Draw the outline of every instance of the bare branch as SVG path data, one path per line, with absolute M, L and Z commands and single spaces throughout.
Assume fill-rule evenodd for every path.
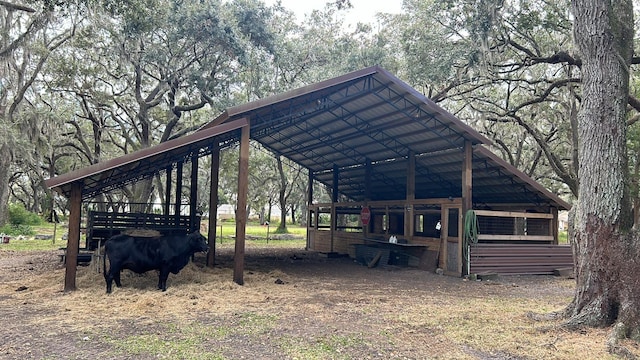
M 0 0 L 0 6 L 3 6 L 11 10 L 23 11 L 31 13 L 35 13 L 37 11 L 36 10 L 30 7 L 24 5 L 16 4 L 8 3 L 10 2 Z

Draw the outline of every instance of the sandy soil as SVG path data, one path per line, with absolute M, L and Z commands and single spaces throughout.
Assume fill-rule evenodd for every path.
M 348 258 L 331 258 L 298 249 L 247 248 L 243 287 L 232 282 L 232 249 L 219 249 L 218 263 L 213 269 L 204 267 L 202 256 L 177 275 L 170 274 L 167 292 L 156 291 L 157 276 L 154 271 L 143 275 L 123 273 L 123 287 L 106 296 L 103 276 L 92 266 L 78 267 L 77 290 L 66 294 L 62 292 L 65 271 L 56 252 L 19 253 L 0 250 L 0 316 L 4 333 L 0 339 L 0 359 L 64 359 L 97 358 L 124 359 L 442 359 L 607 359 L 605 345 L 606 329 L 569 332 L 559 329 L 556 322 L 536 322 L 528 316 L 529 311 L 548 312 L 562 309 L 572 297 L 573 280 L 545 276 L 527 277 L 505 277 L 489 282 L 473 282 L 408 268 L 367 268 Z

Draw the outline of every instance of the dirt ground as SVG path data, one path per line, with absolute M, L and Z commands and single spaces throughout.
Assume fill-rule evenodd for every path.
M 92 266 L 78 267 L 77 291 L 62 293 L 65 271 L 56 252 L 13 252 L 0 250 L 0 316 L 2 327 L 0 359 L 74 359 L 97 358 L 122 359 L 501 359 L 606 359 L 605 342 L 608 329 L 587 329 L 576 332 L 567 332 L 558 327 L 557 321 L 534 321 L 529 313 L 547 313 L 561 309 L 571 300 L 574 280 L 545 276 L 501 277 L 493 281 L 470 281 L 407 268 L 367 268 L 348 258 L 330 258 L 300 249 L 278 248 L 247 248 L 243 286 L 232 283 L 232 248 L 218 249 L 218 264 L 212 269 L 204 267 L 202 255 L 177 275 L 170 274 L 166 293 L 156 290 L 157 276 L 155 272 L 139 275 L 123 272 L 123 287 L 106 296 L 103 276 Z M 638 354 L 637 344 L 628 344 L 632 351 Z

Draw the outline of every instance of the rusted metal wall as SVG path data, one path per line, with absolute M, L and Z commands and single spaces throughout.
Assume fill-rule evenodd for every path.
M 527 244 L 480 244 L 471 245 L 470 258 L 470 273 L 494 273 L 506 275 L 541 274 L 553 274 L 555 269 L 569 268 L 573 268 L 573 259 L 571 247 L 567 245 Z

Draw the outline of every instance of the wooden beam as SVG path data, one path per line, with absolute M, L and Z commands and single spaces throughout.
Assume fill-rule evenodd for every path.
M 360 207 L 366 205 L 370 207 L 377 207 L 398 206 L 402 204 L 397 200 L 383 200 L 381 201 L 373 201 L 351 202 L 342 202 L 336 203 L 336 206 L 341 207 L 341 206 L 352 207 Z M 416 199 L 412 201 L 405 201 L 408 203 L 414 205 L 454 205 L 461 206 L 461 198 L 452 198 L 451 200 L 447 198 L 439 198 L 435 199 Z M 331 207 L 331 203 L 318 203 L 313 206 L 327 207 Z
M 68 230 L 69 231 L 65 258 L 66 266 L 64 292 L 75 291 L 76 289 L 76 282 L 77 260 L 79 250 L 82 196 L 83 184 L 80 182 L 76 182 L 72 184 L 69 201 L 70 201 L 70 210 Z
M 191 161 L 191 172 L 190 185 L 189 224 L 189 231 L 190 233 L 194 232 L 198 230 L 196 225 L 198 189 L 198 154 L 192 154 Z
M 248 125 L 243 127 L 241 132 L 239 164 L 238 179 L 238 191 L 236 225 L 236 236 L 234 262 L 234 282 L 240 285 L 244 285 L 243 275 L 244 265 L 247 212 L 248 182 L 249 151 L 250 139 L 250 127 Z
M 472 209 L 472 166 L 473 150 L 471 142 L 467 140 L 464 147 L 464 155 L 462 167 L 462 218 L 465 216 L 468 210 Z M 459 236 L 458 255 L 458 270 L 461 275 L 468 273 L 467 263 L 466 259 L 462 259 L 463 255 L 464 236 Z M 464 234 L 463 227 L 460 227 L 460 234 Z
M 549 235 L 553 236 L 553 244 L 558 245 L 559 243 L 559 215 L 558 208 L 552 207 L 551 211 L 553 218 L 551 222 L 551 234 Z
M 339 191 L 339 169 L 336 164 L 333 167 L 333 172 L 332 201 L 334 203 L 338 201 Z
M 489 240 L 512 241 L 522 241 L 526 240 L 533 241 L 538 241 L 553 242 L 553 236 L 547 235 L 503 235 L 483 234 L 479 234 L 478 237 L 479 240 Z
M 476 215 L 481 216 L 504 217 L 521 218 L 553 219 L 553 214 L 537 213 L 516 212 L 508 211 L 501 211 L 479 210 L 475 210 Z
M 171 190 L 172 176 L 172 167 L 167 167 L 166 170 L 166 176 L 165 195 L 164 214 L 167 219 L 170 213 Z
M 183 169 L 183 162 L 177 163 L 176 186 L 175 202 L 174 207 L 175 205 L 174 211 L 175 221 L 176 227 L 179 223 L 180 213 L 182 189 Z
M 414 211 L 413 200 L 415 200 L 415 165 L 416 167 L 415 152 L 409 152 L 408 157 L 408 164 L 406 184 L 406 197 L 404 223 L 404 237 L 410 241 L 413 237 L 415 222 L 414 215 Z
M 308 171 L 308 178 L 307 201 L 307 222 L 306 239 L 306 243 L 305 250 L 310 250 L 310 234 L 309 225 L 312 224 L 315 219 L 312 219 L 312 216 L 314 216 L 310 210 L 313 203 L 313 190 L 314 176 L 313 172 L 310 168 Z M 315 223 L 316 228 L 318 223 Z
M 440 245 L 438 254 L 439 260 L 438 267 L 444 270 L 447 270 L 448 242 L 449 217 L 449 207 L 443 206 L 441 208 L 441 234 Z M 457 225 L 456 223 L 451 225 Z
M 217 215 L 218 199 L 217 192 L 219 184 L 220 151 L 219 145 L 218 141 L 214 141 L 214 146 L 212 144 L 210 177 L 211 181 L 210 185 L 209 210 L 209 219 L 208 240 L 209 250 L 206 263 L 207 266 L 213 268 L 215 264 L 215 252 L 217 221 Z
M 463 163 L 462 166 L 462 198 L 463 216 L 467 210 L 472 209 L 472 163 L 473 149 L 470 141 L 466 141 L 465 143 Z
M 370 159 L 366 159 L 365 168 L 365 174 L 364 193 L 364 197 L 365 201 L 367 201 L 371 200 L 371 185 L 372 167 L 372 163 Z

